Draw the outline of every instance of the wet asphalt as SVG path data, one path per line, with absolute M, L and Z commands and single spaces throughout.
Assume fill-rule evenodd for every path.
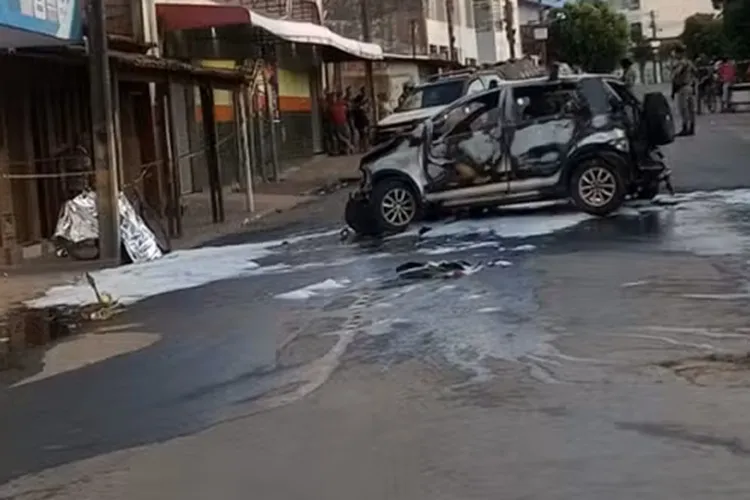
M 334 194 L 320 204 L 327 207 L 299 226 L 250 235 L 234 235 L 211 243 L 216 246 L 244 244 L 310 233 L 311 238 L 278 247 L 256 262 L 269 271 L 149 298 L 131 307 L 103 328 L 159 334 L 161 339 L 150 347 L 28 385 L 0 389 L 0 484 L 26 474 L 123 449 L 160 442 L 187 435 L 270 408 L 276 395 L 294 391 L 310 379 L 304 368 L 328 353 L 343 337 L 346 362 L 374 364 L 384 369 L 408 357 L 459 371 L 472 381 L 492 376 L 492 360 L 532 359 L 555 333 L 535 327 L 527 320 L 544 314 L 534 291 L 545 276 L 524 265 L 541 256 L 591 251 L 613 254 L 612 266 L 623 253 L 647 260 L 651 255 L 676 254 L 750 256 L 750 191 L 736 191 L 750 185 L 750 171 L 746 165 L 750 147 L 750 115 L 700 117 L 698 137 L 682 140 L 668 149 L 679 197 L 669 203 L 633 205 L 606 219 L 581 218 L 567 205 L 510 211 L 470 221 L 450 220 L 437 223 L 423 236 L 412 234 L 377 242 L 344 242 L 335 234 L 345 193 Z M 414 282 L 397 278 L 395 268 L 406 261 L 463 260 L 471 267 L 467 276 Z M 286 293 L 332 279 L 335 283 L 304 298 L 283 298 Z M 339 332 L 326 341 L 314 336 L 327 331 Z M 543 382 L 549 374 L 532 370 L 532 375 Z M 342 333 L 368 330 L 366 337 Z M 553 230 L 547 226 L 550 220 L 560 222 Z M 477 233 L 468 226 L 491 231 Z

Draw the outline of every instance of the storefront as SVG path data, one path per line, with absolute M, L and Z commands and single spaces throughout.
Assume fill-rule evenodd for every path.
M 339 62 L 351 60 L 380 60 L 384 57 L 380 46 L 345 38 L 316 23 L 275 18 L 261 14 L 244 6 L 223 4 L 205 0 L 157 0 L 157 14 L 161 28 L 166 35 L 167 54 L 171 57 L 204 61 L 208 59 L 232 61 L 238 66 L 253 68 L 258 64 L 263 68 L 253 89 L 255 94 L 251 100 L 255 105 L 251 111 L 257 145 L 254 170 L 261 178 L 276 179 L 283 168 L 322 151 L 322 138 L 320 109 L 321 93 L 321 69 L 324 62 Z

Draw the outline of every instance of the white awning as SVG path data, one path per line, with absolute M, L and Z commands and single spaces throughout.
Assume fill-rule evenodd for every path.
M 157 0 L 156 7 L 158 16 L 165 29 L 170 30 L 217 28 L 230 25 L 247 24 L 263 30 L 285 41 L 303 44 L 311 44 L 330 47 L 362 59 L 383 60 L 383 51 L 379 45 L 346 38 L 335 33 L 326 27 L 308 22 L 302 22 L 268 17 L 251 10 L 243 5 L 220 3 L 210 0 Z
M 323 26 L 307 22 L 301 22 L 269 18 L 250 10 L 251 25 L 261 28 L 282 39 L 292 42 L 309 44 L 324 45 L 332 47 L 364 59 L 377 60 L 383 60 L 383 51 L 379 45 L 346 38 Z

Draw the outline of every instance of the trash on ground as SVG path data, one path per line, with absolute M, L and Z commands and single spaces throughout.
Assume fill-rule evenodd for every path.
M 395 268 L 399 278 L 412 280 L 427 279 L 439 279 L 456 278 L 472 274 L 478 270 L 478 266 L 474 266 L 465 261 L 441 261 L 437 262 L 431 261 L 426 262 L 407 262 Z

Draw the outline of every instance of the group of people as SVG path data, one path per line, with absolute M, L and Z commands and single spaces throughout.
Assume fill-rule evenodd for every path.
M 692 60 L 688 58 L 684 47 L 678 46 L 675 51 L 676 62 L 671 73 L 672 83 L 672 98 L 676 103 L 682 123 L 682 127 L 678 135 L 687 136 L 695 134 L 695 116 L 704 103 L 709 111 L 713 111 L 716 98 L 720 100 L 721 112 L 731 111 L 731 89 L 733 84 L 737 82 L 737 73 L 736 64 L 730 59 L 723 57 L 711 63 L 703 57 Z M 637 79 L 637 74 L 632 61 L 626 58 L 622 60 L 623 81 L 631 90 Z
M 356 95 L 353 95 L 351 87 L 347 87 L 343 93 L 339 91 L 334 92 L 326 91 L 322 112 L 324 127 L 325 141 L 327 153 L 331 155 L 347 155 L 366 151 L 369 141 L 370 126 L 369 111 L 369 104 L 366 94 L 365 87 L 361 87 Z

